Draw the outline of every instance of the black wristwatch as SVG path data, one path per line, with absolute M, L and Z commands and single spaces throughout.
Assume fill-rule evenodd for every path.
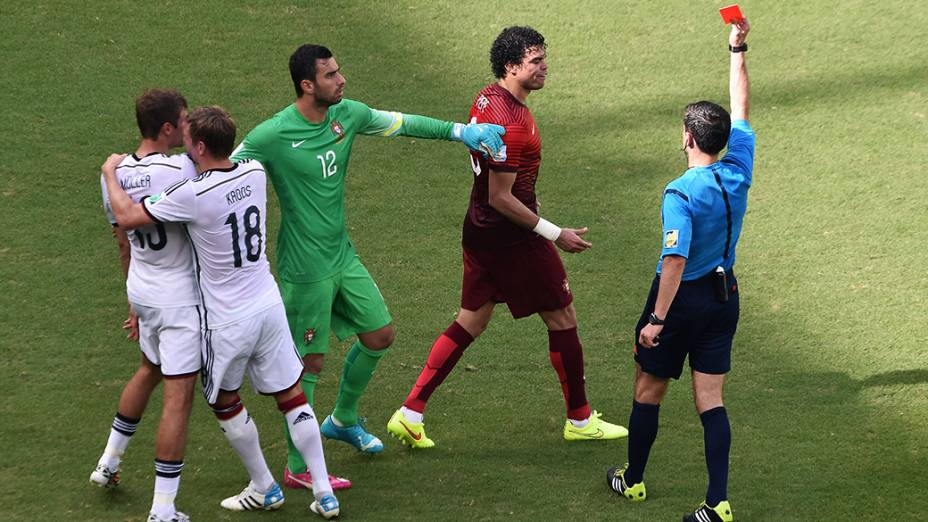
M 731 52 L 736 53 L 740 53 L 747 52 L 748 48 L 748 44 L 745 42 L 740 46 L 734 47 L 730 45 L 728 46 L 730 51 Z
M 659 318 L 656 314 L 652 312 L 649 317 L 648 320 L 648 324 L 655 325 L 661 325 L 661 326 L 665 325 L 665 320 Z

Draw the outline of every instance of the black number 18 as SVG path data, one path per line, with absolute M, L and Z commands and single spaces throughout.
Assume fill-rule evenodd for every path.
M 246 259 L 251 262 L 257 262 L 260 258 L 262 243 L 262 232 L 260 226 L 260 211 L 257 206 L 252 205 L 246 209 L 243 215 L 243 224 L 245 232 L 244 239 L 246 254 Z M 242 267 L 241 249 L 239 243 L 239 230 L 237 217 L 234 212 L 229 214 L 225 223 L 231 227 L 234 267 Z M 256 237 L 256 242 L 252 239 Z

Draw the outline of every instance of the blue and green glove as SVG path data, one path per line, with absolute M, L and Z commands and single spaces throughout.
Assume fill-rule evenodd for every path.
M 451 140 L 463 142 L 469 149 L 479 152 L 485 157 L 491 157 L 496 161 L 505 161 L 506 157 L 505 145 L 502 140 L 501 136 L 505 134 L 505 128 L 501 126 L 492 124 L 479 124 L 475 123 L 467 124 L 455 123 L 452 128 L 451 136 Z

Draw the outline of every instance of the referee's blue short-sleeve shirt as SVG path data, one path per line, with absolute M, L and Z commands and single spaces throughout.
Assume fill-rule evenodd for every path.
M 734 120 L 732 124 L 727 153 L 721 160 L 707 167 L 695 167 L 687 170 L 683 175 L 669 183 L 664 191 L 662 209 L 662 222 L 663 234 L 661 259 L 669 254 L 685 257 L 687 261 L 682 279 L 686 281 L 697 279 L 721 266 L 728 271 L 735 263 L 735 250 L 741 230 L 747 203 L 747 193 L 751 185 L 755 144 L 755 135 L 747 120 Z M 661 265 L 659 261 L 656 272 L 660 273 Z

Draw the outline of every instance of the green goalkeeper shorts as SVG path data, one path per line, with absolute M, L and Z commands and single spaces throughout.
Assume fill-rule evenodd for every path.
M 357 255 L 341 271 L 326 279 L 309 283 L 294 283 L 281 280 L 280 287 L 292 336 L 300 355 L 328 353 L 330 330 L 342 341 L 355 334 L 374 331 L 390 324 L 392 320 L 380 290 Z

